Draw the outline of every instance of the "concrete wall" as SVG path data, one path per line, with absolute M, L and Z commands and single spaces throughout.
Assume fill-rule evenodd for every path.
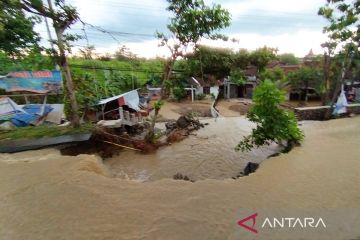
M 318 107 L 309 107 L 299 108 L 295 108 L 294 111 L 299 121 L 300 120 L 324 120 L 325 114 L 330 110 L 330 106 L 320 106 Z M 350 104 L 347 108 L 347 112 L 350 114 L 360 114 L 360 104 Z
M 196 87 L 195 91 L 195 95 L 203 94 L 203 87 L 202 86 L 200 87 Z

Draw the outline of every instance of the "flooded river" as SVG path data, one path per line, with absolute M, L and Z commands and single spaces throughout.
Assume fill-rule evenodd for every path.
M 194 132 L 196 136 L 192 135 L 184 140 L 162 148 L 153 154 L 142 154 L 129 150 L 123 151 L 120 155 L 104 161 L 105 165 L 107 165 L 115 176 L 124 179 L 130 179 L 140 181 L 148 181 L 157 180 L 165 178 L 171 178 L 178 173 L 188 176 L 191 180 L 216 179 L 223 179 L 235 177 L 243 170 L 248 162 L 254 162 L 259 163 L 275 152 L 279 151 L 279 147 L 275 145 L 265 146 L 246 153 L 236 152 L 234 149 L 243 136 L 249 134 L 254 125 L 244 118 L 240 117 L 234 118 L 220 118 L 216 120 L 204 120 L 208 125 L 198 131 Z
M 112 171 L 120 173 L 121 156 L 126 156 L 123 166 L 133 170 L 136 179 L 136 172 L 140 173 L 140 164 L 124 164 L 132 158 L 137 162 L 141 157 L 127 151 L 116 158 L 106 162 L 107 168 L 101 159 L 95 155 L 62 156 L 57 149 L 49 149 L 11 154 L 0 154 L 0 240 L 58 240 L 62 239 L 93 240 L 101 239 L 114 240 L 181 240 L 185 239 L 204 240 L 228 240 L 251 239 L 282 240 L 351 240 L 360 239 L 360 173 L 360 117 L 321 122 L 310 122 L 302 125 L 306 136 L 301 147 L 297 147 L 289 153 L 265 160 L 255 174 L 235 180 L 231 179 L 207 179 L 193 183 L 186 181 L 176 181 L 169 178 L 141 183 L 137 181 L 111 177 L 108 167 L 114 164 Z M 209 137 L 198 142 L 206 146 L 206 151 L 195 145 L 195 135 L 184 141 L 162 149 L 158 154 L 145 156 L 148 161 L 145 176 L 152 174 L 160 178 L 172 174 L 163 172 L 171 165 L 165 159 L 164 155 L 170 156 L 176 163 L 174 172 L 181 168 L 190 172 L 180 161 L 188 161 L 182 156 L 187 156 L 194 160 L 210 158 L 218 161 L 219 168 L 228 170 L 214 171 L 214 175 L 207 175 L 213 171 L 205 170 L 203 166 L 213 169 L 215 165 L 208 163 L 196 169 L 197 176 L 217 178 L 228 176 L 242 168 L 245 161 L 241 154 L 233 152 L 233 147 L 251 127 L 247 122 L 240 119 L 223 120 L 223 127 L 219 128 L 222 119 L 216 123 L 212 122 L 204 129 L 198 132 L 197 138 Z M 277 214 L 281 209 L 293 212 L 297 209 L 296 215 L 281 215 L 294 217 L 306 210 L 307 216 L 324 218 L 327 228 L 283 231 L 278 229 L 265 231 L 261 228 L 261 218 L 273 214 Z M 256 235 L 236 223 L 253 213 L 259 213 L 255 227 L 260 231 Z M 248 153 L 261 159 L 267 155 L 261 152 Z M 227 166 L 229 162 L 239 164 L 235 167 Z M 328 216 L 332 212 L 339 213 L 334 216 Z M 163 171 L 156 171 L 156 165 Z M 176 149 L 183 149 L 181 153 Z M 244 234 L 250 235 L 247 239 Z M 246 223 L 251 226 L 251 221 Z

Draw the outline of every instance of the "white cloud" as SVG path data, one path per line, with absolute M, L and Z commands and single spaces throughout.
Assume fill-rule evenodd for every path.
M 158 44 L 159 44 L 158 40 L 149 40 L 151 41 L 137 42 L 132 42 L 124 43 L 125 46 L 133 53 L 140 57 L 149 58 L 161 57 L 165 57 L 169 56 L 169 50 L 165 47 L 159 47 Z M 101 53 L 112 53 L 116 52 L 119 48 L 121 46 L 117 45 L 111 45 L 108 47 L 104 47 L 98 48 L 97 47 L 96 52 Z
M 92 0 L 70 0 L 69 3 L 76 7 L 82 19 L 86 22 L 91 23 L 95 25 L 107 25 L 112 23 L 116 24 L 124 20 L 129 12 L 138 12 L 138 15 L 141 16 L 140 12 L 142 13 L 147 11 L 154 12 L 165 11 L 166 6 L 166 2 L 161 0 L 132 1 L 126 0 L 100 0 L 96 1 Z
M 299 1 L 279 0 L 270 0 L 272 1 L 266 0 L 245 0 L 241 1 L 231 1 L 223 3 L 219 1 L 224 8 L 228 9 L 235 18 L 240 16 L 244 14 L 258 15 L 262 15 L 263 13 L 275 15 L 284 13 L 286 14 L 310 12 L 315 14 L 318 8 L 324 4 L 324 0 L 303 0 Z
M 144 11 L 155 16 L 161 16 L 165 18 L 166 11 L 160 9 L 165 9 L 166 5 L 166 0 L 141 0 L 132 2 L 128 0 L 101 0 L 96 2 L 88 0 L 71 0 L 70 3 L 77 7 L 81 17 L 85 21 L 95 25 L 106 26 L 114 26 L 110 30 L 135 32 L 139 32 L 139 29 L 132 25 L 129 21 L 127 13 L 139 15 L 138 19 L 143 19 L 137 23 L 146 26 L 148 20 L 143 16 Z M 320 28 L 316 31 L 311 29 L 307 24 L 296 26 L 297 31 L 290 34 L 288 30 L 275 34 L 265 34 L 264 29 L 260 30 L 253 30 L 248 32 L 236 33 L 241 31 L 234 27 L 230 36 L 241 40 L 238 44 L 230 42 L 226 42 L 202 41 L 205 43 L 213 46 L 234 48 L 235 49 L 241 48 L 254 49 L 264 46 L 277 47 L 280 52 L 291 52 L 300 57 L 305 55 L 311 48 L 318 53 L 322 52 L 320 45 L 326 38 L 322 33 Z M 313 12 L 316 17 L 316 12 L 319 6 L 324 5 L 324 0 L 304 0 L 300 1 L 278 0 L 243 0 L 239 1 L 231 0 L 206 0 L 207 3 L 215 2 L 230 10 L 234 18 L 244 15 L 252 15 L 246 20 L 257 20 L 256 15 L 277 14 L 284 14 L 288 16 L 295 15 L 298 17 L 305 16 Z M 140 42 L 132 41 L 122 37 L 122 43 L 129 47 L 132 52 L 140 56 L 149 58 L 159 56 L 168 56 L 168 50 L 165 48 L 159 48 L 157 39 Z M 118 45 L 112 44 L 113 40 L 104 34 L 99 33 L 96 35 L 89 34 L 89 41 L 96 46 L 99 53 L 112 52 L 118 50 Z M 43 37 L 47 38 L 46 30 L 43 24 L 36 27 Z M 144 27 L 147 32 L 146 33 L 153 32 L 154 29 Z M 265 19 L 271 24 L 271 17 Z M 81 25 L 74 28 L 81 28 Z M 156 26 L 157 29 L 162 26 Z M 164 13 L 164 17 L 160 14 Z
M 271 47 L 278 48 L 279 53 L 294 53 L 297 57 L 302 57 L 308 53 L 311 48 L 316 53 L 322 53 L 322 49 L 320 45 L 326 40 L 326 36 L 321 32 L 317 31 L 301 30 L 291 34 L 267 35 L 262 35 L 254 33 L 244 34 L 234 34 L 229 37 L 233 38 L 238 39 L 239 43 L 216 41 L 203 41 L 205 44 L 218 47 L 226 47 L 236 49 L 243 48 L 251 50 L 255 50 L 257 48 L 265 46 Z
M 203 40 L 201 44 L 217 47 L 231 48 L 235 50 L 242 48 L 253 50 L 265 46 L 278 48 L 279 53 L 294 53 L 296 56 L 301 57 L 305 56 L 312 48 L 315 54 L 320 54 L 323 52 L 320 45 L 326 40 L 326 37 L 322 32 L 302 30 L 292 34 L 269 35 L 251 34 L 234 34 L 229 37 L 239 39 L 238 44 L 230 41 L 226 42 L 220 41 Z M 158 47 L 158 41 L 155 40 L 138 43 L 125 43 L 126 46 L 134 53 L 141 57 L 151 58 L 158 56 L 162 57 L 169 56 L 169 52 L 167 48 L 163 47 Z M 118 47 L 114 45 L 106 48 L 98 48 L 97 52 L 114 52 Z

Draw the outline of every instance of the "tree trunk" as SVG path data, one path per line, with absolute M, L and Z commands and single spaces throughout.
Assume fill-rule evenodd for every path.
M 58 41 L 58 46 L 60 54 L 59 62 L 65 77 L 65 80 L 66 92 L 70 102 L 71 110 L 71 118 L 70 116 L 71 123 L 73 127 L 79 127 L 80 125 L 80 120 L 78 110 L 79 110 L 76 98 L 75 93 L 74 87 L 70 70 L 69 65 L 68 65 L 65 53 L 63 40 L 62 31 L 57 28 L 54 26 Z
M 340 77 L 336 84 L 336 85 L 330 104 L 330 108 L 329 112 L 326 113 L 325 118 L 325 119 L 329 119 L 334 109 L 334 105 L 337 98 L 341 89 L 342 84 L 344 84 L 345 76 L 346 73 L 351 66 L 353 59 L 354 55 L 353 53 L 349 60 L 348 64 L 349 65 L 345 66 L 346 57 L 343 61 L 342 64 Z
M 305 107 L 306 106 L 308 101 L 308 84 L 309 86 L 308 82 L 306 82 L 305 86 L 305 90 L 304 103 Z
M 324 92 L 322 95 L 322 105 L 324 106 L 329 102 L 329 98 L 330 82 L 329 76 L 330 68 L 330 56 L 325 53 L 324 54 L 324 65 L 323 69 L 324 79 L 324 87 L 325 91 Z
M 165 85 L 166 81 L 170 80 L 172 72 L 173 64 L 174 64 L 174 60 L 172 59 L 170 59 L 165 65 L 164 77 L 161 86 L 161 94 L 160 99 L 164 99 L 166 96 L 166 92 Z

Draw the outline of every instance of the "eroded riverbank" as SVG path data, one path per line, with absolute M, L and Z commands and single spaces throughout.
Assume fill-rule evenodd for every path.
M 156 239 L 239 239 L 239 227 L 236 223 L 241 216 L 240 209 L 246 208 L 251 210 L 284 208 L 311 209 L 349 209 L 360 210 L 360 192 L 358 187 L 360 183 L 360 150 L 359 146 L 360 134 L 360 117 L 325 122 L 305 123 L 303 127 L 305 131 L 306 137 L 302 147 L 296 148 L 289 153 L 264 161 L 258 171 L 250 176 L 236 180 L 206 180 L 193 183 L 168 179 L 145 183 L 112 178 L 98 157 L 86 155 L 75 157 L 61 156 L 59 152 L 53 149 L 13 154 L 0 154 L 0 235 L 2 239 Z M 326 237 L 315 234 L 312 239 L 350 239 L 360 236 L 358 226 L 359 222 L 352 221 L 347 228 L 327 228 Z M 303 239 L 302 235 L 289 234 L 280 236 L 273 232 L 262 235 L 258 239 Z
M 182 141 L 159 149 L 155 153 L 149 154 L 136 153 L 130 150 L 121 151 L 120 155 L 104 161 L 105 165 L 109 167 L 115 176 L 124 179 L 128 179 L 140 181 L 150 181 L 173 177 L 177 173 L 187 176 L 193 181 L 208 179 L 224 179 L 236 177 L 245 167 L 248 162 L 260 163 L 269 156 L 281 150 L 277 145 L 264 146 L 245 153 L 235 152 L 234 148 L 238 143 L 242 137 L 249 134 L 255 125 L 243 117 L 225 118 L 202 120 L 203 123 L 210 123 L 203 128 L 197 131 Z

